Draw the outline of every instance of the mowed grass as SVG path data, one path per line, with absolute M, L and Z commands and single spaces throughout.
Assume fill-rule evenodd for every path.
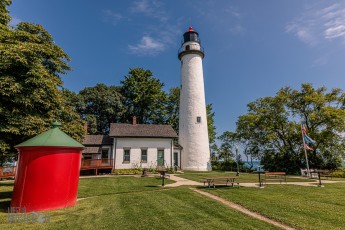
M 281 222 L 300 229 L 345 229 L 345 183 L 338 183 L 334 184 L 325 184 L 324 188 L 316 187 L 309 187 L 290 185 L 270 185 L 263 189 L 253 188 L 248 188 L 232 189 L 230 192 L 227 188 L 205 189 L 206 191 L 230 201 L 237 203 L 249 209 Z
M 0 183 L 1 188 L 0 193 L 0 206 L 2 211 L 0 214 L 0 229 L 278 229 L 273 226 L 230 209 L 219 203 L 192 191 L 187 187 L 164 189 L 160 188 L 161 180 L 154 178 L 124 177 L 119 176 L 115 177 L 80 179 L 79 197 L 84 199 L 79 200 L 76 206 L 64 209 L 46 212 L 43 213 L 50 215 L 50 223 L 32 223 L 30 224 L 8 223 L 7 218 L 7 208 L 9 204 L 13 187 L 13 183 Z
M 179 174 L 176 175 L 178 176 L 187 179 L 199 182 L 203 182 L 203 179 L 209 177 L 225 177 L 229 176 L 232 177 L 236 177 L 236 182 L 245 183 L 258 183 L 259 181 L 258 174 L 250 173 L 242 173 L 238 176 L 237 177 L 235 172 L 214 171 L 202 172 L 195 172 L 187 171 L 187 172 Z M 297 178 L 294 176 L 289 176 L 288 174 L 287 178 L 287 182 L 311 182 L 316 181 L 306 178 Z M 261 174 L 261 179 L 264 179 L 265 175 Z

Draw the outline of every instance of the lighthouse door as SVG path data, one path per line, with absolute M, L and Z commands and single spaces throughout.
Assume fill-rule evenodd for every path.
M 164 150 L 158 150 L 157 155 L 157 166 L 164 166 Z

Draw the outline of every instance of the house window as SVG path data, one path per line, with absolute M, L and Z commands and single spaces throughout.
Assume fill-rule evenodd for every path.
M 141 162 L 143 163 L 147 163 L 147 149 L 141 149 Z
M 201 117 L 199 116 L 197 116 L 197 123 L 201 123 Z
M 124 155 L 123 162 L 125 163 L 129 163 L 130 161 L 130 149 L 124 149 Z
M 102 151 L 101 158 L 104 159 L 108 158 L 108 149 L 102 149 Z
M 157 154 L 157 166 L 164 166 L 165 161 L 164 158 L 164 149 L 158 149 Z

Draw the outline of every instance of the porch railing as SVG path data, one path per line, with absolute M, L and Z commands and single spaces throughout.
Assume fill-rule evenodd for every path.
M 86 160 L 82 159 L 81 162 L 81 170 L 88 169 L 108 168 L 112 168 L 113 166 L 113 159 L 88 159 Z
M 10 178 L 15 176 L 16 170 L 16 166 L 6 166 L 4 167 L 0 167 L 0 176 L 1 180 L 3 178 Z

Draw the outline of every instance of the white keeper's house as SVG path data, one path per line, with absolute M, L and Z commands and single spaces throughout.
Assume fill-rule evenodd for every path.
M 174 145 L 174 140 L 178 138 L 177 134 L 170 125 L 140 124 L 136 124 L 136 119 L 134 116 L 132 124 L 111 123 L 109 135 L 86 135 L 83 144 L 86 148 L 83 152 L 83 157 L 81 167 L 81 171 L 92 170 L 97 174 L 108 172 L 115 169 L 152 168 L 156 168 L 157 166 L 174 167 L 180 168 L 181 164 L 181 152 L 179 146 Z

